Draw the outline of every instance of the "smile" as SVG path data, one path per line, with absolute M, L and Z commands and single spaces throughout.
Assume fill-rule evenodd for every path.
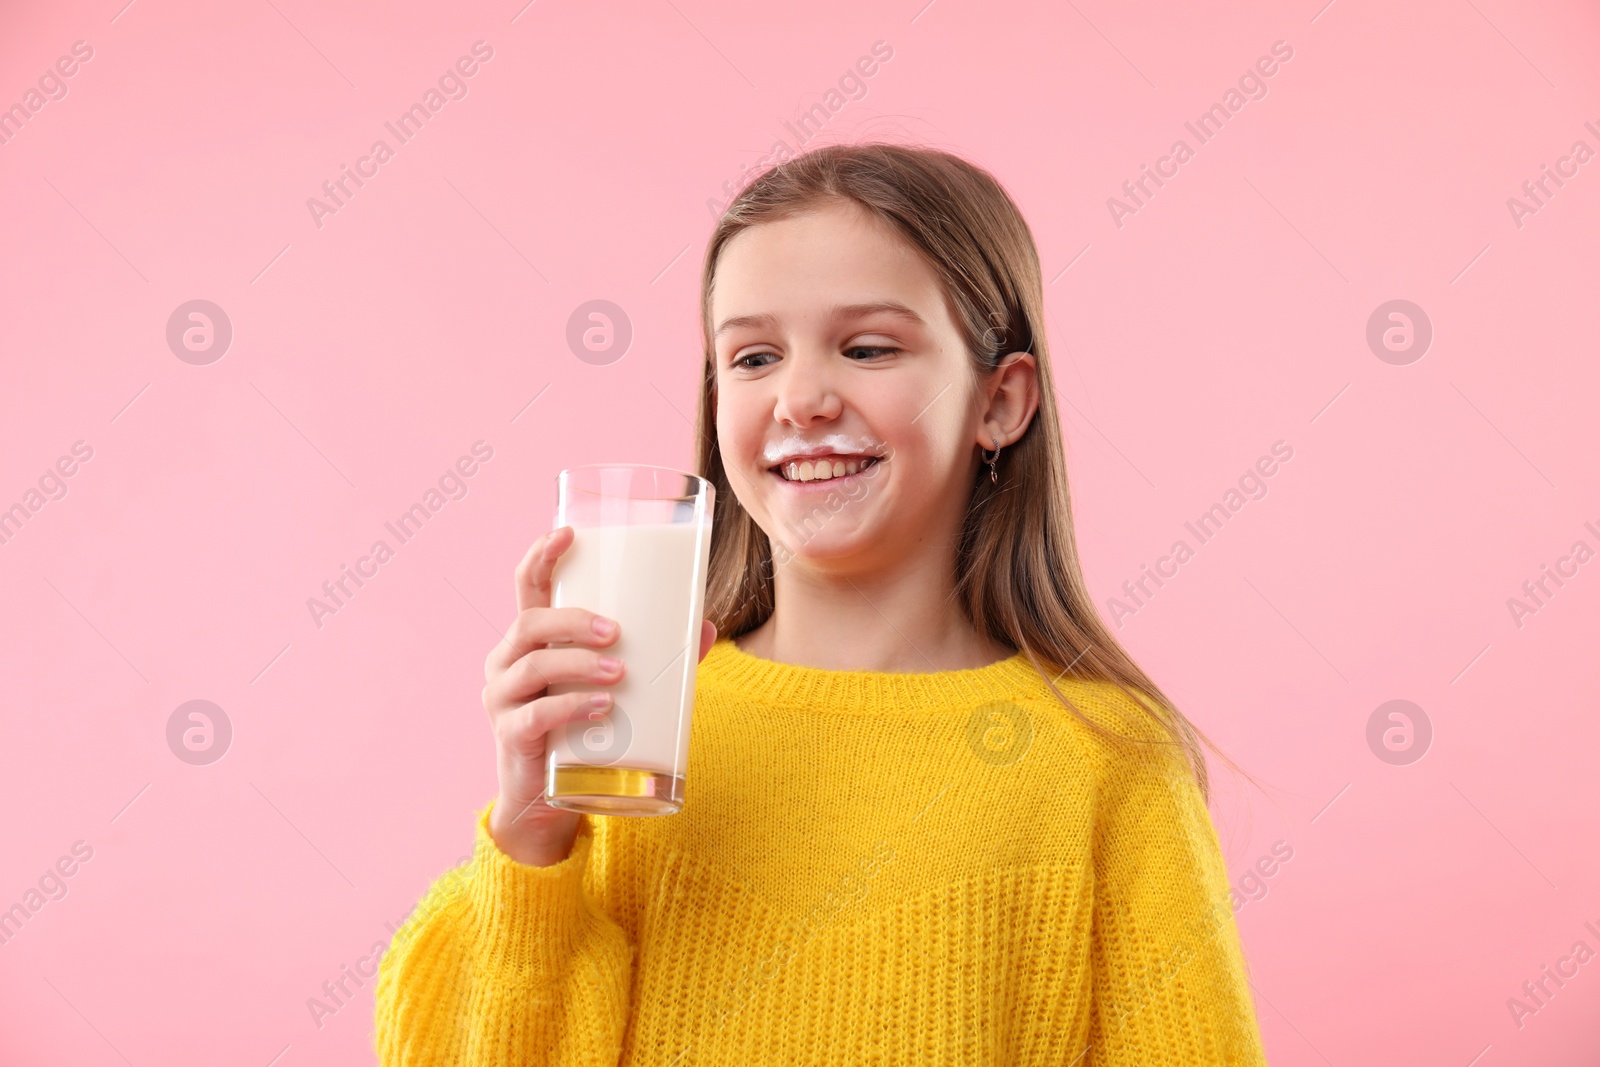
M 823 483 L 853 477 L 877 464 L 881 460 L 872 456 L 848 456 L 836 455 L 807 460 L 792 461 L 769 468 L 770 472 L 788 483 Z

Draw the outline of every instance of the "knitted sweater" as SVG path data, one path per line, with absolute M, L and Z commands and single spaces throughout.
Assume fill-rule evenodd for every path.
M 1021 653 L 982 668 L 921 674 L 823 670 L 760 659 L 722 638 L 698 668 L 685 807 L 673 817 L 582 816 L 570 857 L 546 868 L 523 865 L 502 854 L 486 831 L 490 805 L 477 814 L 474 857 L 438 880 L 396 934 L 379 967 L 373 1040 L 380 1064 L 470 1067 L 841 1064 L 1139 1065 L 1265 1065 L 1218 839 L 1201 796 L 1175 747 L 1112 747 L 1069 713 Z M 1084 714 L 1127 735 L 1162 737 L 1134 703 L 1110 685 L 1061 678 L 1056 684 Z

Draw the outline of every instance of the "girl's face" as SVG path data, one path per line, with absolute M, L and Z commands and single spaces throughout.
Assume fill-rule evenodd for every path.
M 852 202 L 833 202 L 790 218 L 752 226 L 727 243 L 717 266 L 711 308 L 717 396 L 716 425 L 723 464 L 740 503 L 772 540 L 779 563 L 789 556 L 855 571 L 903 560 L 912 548 L 931 539 L 951 539 L 958 532 L 979 464 L 976 446 L 990 447 L 966 346 L 936 272 L 895 230 Z

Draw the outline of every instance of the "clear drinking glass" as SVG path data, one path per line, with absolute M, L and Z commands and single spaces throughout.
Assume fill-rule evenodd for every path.
M 623 681 L 605 688 L 614 697 L 611 708 L 580 717 L 549 734 L 545 801 L 554 808 L 605 815 L 664 815 L 678 812 L 684 802 L 690 731 L 709 556 L 714 489 L 707 480 L 682 471 L 648 465 L 601 465 L 574 467 L 559 473 L 556 527 L 572 525 L 576 537 L 553 567 L 551 605 L 582 607 L 618 621 L 621 637 L 603 652 L 625 662 Z M 549 694 L 598 689 L 590 683 L 551 684 Z

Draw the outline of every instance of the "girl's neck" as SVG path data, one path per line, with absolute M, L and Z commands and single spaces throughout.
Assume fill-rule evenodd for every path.
M 774 581 L 775 611 L 762 625 L 737 639 L 738 647 L 752 655 L 778 662 L 825 669 L 900 672 L 930 672 L 984 667 L 1008 657 L 1013 651 L 978 635 L 955 602 L 950 559 L 931 560 L 924 556 L 905 559 L 898 566 L 848 574 L 824 571 L 797 558 L 778 568 Z M 930 571 L 946 577 L 933 579 Z

